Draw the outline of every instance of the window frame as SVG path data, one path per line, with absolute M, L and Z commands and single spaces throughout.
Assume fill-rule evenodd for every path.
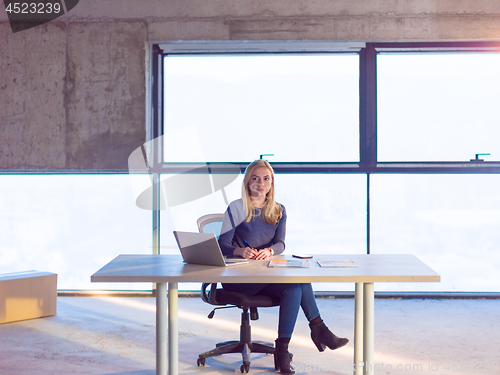
M 381 162 L 377 160 L 375 168 L 368 173 L 411 173 L 420 174 L 424 173 L 457 174 L 470 174 L 477 173 L 479 174 L 500 173 L 500 161 L 483 161 L 477 162 L 470 160 L 469 162 L 457 161 L 441 162 L 443 161 Z M 376 55 L 387 53 L 397 53 L 401 54 L 408 53 L 440 53 L 468 53 L 472 52 L 485 53 L 500 53 L 500 42 L 435 42 L 391 43 L 385 42 L 383 43 L 371 43 L 366 45 L 374 50 Z M 376 103 L 377 91 L 376 85 L 373 93 Z M 376 154 L 378 151 L 371 149 L 372 154 Z M 375 62 L 375 81 L 376 83 L 376 60 Z
M 153 47 L 155 55 L 153 62 L 168 55 L 189 55 L 207 54 L 220 55 L 279 54 L 306 54 L 359 53 L 366 47 L 366 43 L 362 42 L 303 41 L 184 41 L 155 44 Z M 273 162 L 273 168 L 279 173 L 337 173 L 341 172 L 360 173 L 360 162 L 299 162 Z M 156 166 L 161 173 L 172 174 L 180 173 L 202 167 L 203 163 L 160 162 Z M 158 123 L 154 127 L 161 130 L 159 134 L 164 135 L 163 118 L 158 118 Z M 217 171 L 224 173 L 224 163 L 207 161 L 210 165 L 218 165 Z M 243 173 L 248 163 L 228 161 L 233 165 L 237 165 Z M 153 101 L 152 108 L 161 106 Z M 161 86 L 157 89 L 154 87 L 153 91 L 161 90 Z M 159 110 L 158 114 L 164 113 Z M 158 153 L 163 155 L 163 151 Z
M 273 167 L 277 173 L 362 173 L 366 174 L 377 173 L 500 173 L 500 161 L 465 162 L 461 161 L 442 162 L 438 161 L 412 162 L 379 162 L 377 156 L 377 55 L 386 53 L 484 52 L 500 52 L 500 42 L 414 42 L 410 43 L 390 42 L 373 43 L 317 41 L 188 41 L 153 44 L 153 87 L 152 94 L 153 130 L 147 133 L 156 138 L 164 134 L 162 95 L 162 86 L 155 83 L 160 82 L 163 68 L 162 59 L 165 55 L 208 54 L 253 54 L 284 53 L 304 54 L 357 52 L 360 58 L 359 111 L 359 162 L 273 162 Z M 202 166 L 197 163 L 171 163 L 162 161 L 163 150 L 157 150 L 158 160 L 155 166 L 159 173 L 175 174 Z M 244 171 L 247 163 L 232 163 Z

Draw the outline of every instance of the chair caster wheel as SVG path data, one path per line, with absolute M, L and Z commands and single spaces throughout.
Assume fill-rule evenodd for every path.
M 250 365 L 248 364 L 242 364 L 240 367 L 241 374 L 242 373 L 248 373 L 249 371 L 249 369 Z
M 197 359 L 197 365 L 200 366 L 205 366 L 205 358 L 200 357 L 200 358 Z

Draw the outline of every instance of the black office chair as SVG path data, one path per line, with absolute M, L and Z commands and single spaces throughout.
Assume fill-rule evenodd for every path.
M 217 306 L 225 306 L 223 307 L 217 307 L 207 316 L 211 319 L 214 315 L 216 309 L 234 307 L 238 307 L 242 310 L 242 314 L 240 330 L 240 339 L 237 341 L 230 341 L 218 343 L 215 349 L 200 354 L 197 362 L 198 366 L 204 366 L 206 358 L 227 353 L 242 353 L 243 364 L 240 367 L 241 373 L 249 372 L 250 364 L 250 353 L 261 353 L 274 354 L 274 345 L 268 342 L 254 341 L 251 340 L 251 331 L 250 320 L 258 320 L 258 307 L 270 307 L 279 305 L 279 299 L 264 295 L 258 295 L 248 296 L 240 293 L 227 291 L 217 287 L 217 283 L 203 283 L 201 290 L 201 298 L 207 303 Z M 198 228 L 201 233 L 210 233 L 214 234 L 218 237 L 221 231 L 223 218 L 223 214 L 209 214 L 198 219 Z

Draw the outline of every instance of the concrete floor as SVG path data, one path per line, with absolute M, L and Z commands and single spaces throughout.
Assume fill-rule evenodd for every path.
M 98 374 L 103 375 L 155 375 L 155 298 L 145 297 L 58 297 L 58 315 L 51 317 L 0 325 L 0 375 Z M 375 374 L 500 374 L 500 338 L 498 326 L 500 300 L 461 300 L 375 299 Z M 226 374 L 239 373 L 241 355 L 232 354 L 207 359 L 206 367 L 197 367 L 196 362 L 199 353 L 212 348 L 217 342 L 238 337 L 240 315 L 236 309 L 219 310 L 211 321 L 205 317 L 212 309 L 197 298 L 179 298 L 179 339 L 180 373 L 185 374 Z M 324 320 L 333 331 L 352 340 L 347 346 L 337 351 L 318 352 L 309 338 L 309 327 L 301 312 L 291 344 L 297 374 L 352 374 L 353 342 L 353 315 L 354 301 L 350 299 L 317 299 Z M 260 321 L 253 322 L 252 331 L 254 339 L 272 341 L 276 338 L 277 308 L 260 309 Z M 250 374 L 273 372 L 273 356 L 254 354 Z

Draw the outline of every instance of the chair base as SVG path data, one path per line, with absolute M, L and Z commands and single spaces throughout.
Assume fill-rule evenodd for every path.
M 233 340 L 220 343 L 217 344 L 215 349 L 200 354 L 198 360 L 197 359 L 198 366 L 205 366 L 205 359 L 212 356 L 230 353 L 241 353 L 242 355 L 243 363 L 240 368 L 241 372 L 249 372 L 251 353 L 257 353 L 274 354 L 274 344 L 269 342 L 257 341 L 252 341 L 251 338 L 250 315 L 249 310 L 253 310 L 255 307 L 240 307 L 242 310 L 240 330 L 240 337 L 238 341 Z
M 230 353 L 241 353 L 242 355 L 243 364 L 241 367 L 241 372 L 248 372 L 250 365 L 250 357 L 251 353 L 257 353 L 274 354 L 274 347 L 273 343 L 260 341 L 256 341 L 244 343 L 240 341 L 229 341 L 216 344 L 216 348 L 199 355 L 198 361 L 198 365 L 205 365 L 205 359 L 209 357 Z

